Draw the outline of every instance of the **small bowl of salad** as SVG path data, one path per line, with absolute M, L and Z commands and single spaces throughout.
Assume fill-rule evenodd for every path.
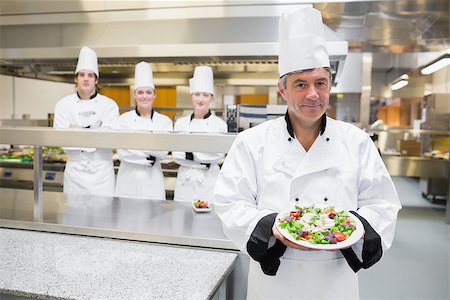
M 193 200 L 192 207 L 196 212 L 207 212 L 211 211 L 211 207 L 208 201 L 203 201 L 199 199 L 198 199 L 194 201 Z

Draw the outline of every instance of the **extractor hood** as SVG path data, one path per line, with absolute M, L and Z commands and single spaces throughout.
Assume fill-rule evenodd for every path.
M 294 9 L 302 6 L 277 4 L 265 5 L 229 5 L 191 6 L 187 5 L 180 7 L 138 8 L 118 10 L 105 8 L 92 11 L 65 11 L 57 13 L 48 8 L 48 14 L 41 6 L 36 14 L 30 13 L 34 7 L 29 8 L 26 14 L 18 15 L 16 10 L 13 18 L 4 9 L 1 18 L 0 74 L 10 75 L 73 83 L 73 75 L 79 50 L 83 46 L 89 46 L 97 52 L 99 58 L 100 76 L 100 83 L 111 85 L 131 85 L 134 74 L 134 64 L 143 60 L 152 63 L 156 85 L 187 85 L 195 65 L 204 64 L 211 65 L 214 69 L 216 84 L 231 85 L 275 85 L 278 77 L 277 57 L 278 53 L 278 19 L 284 9 Z M 328 46 L 333 74 L 337 84 L 347 52 L 347 43 L 327 27 Z
M 303 1 L 266 0 L 256 1 L 127 1 L 89 0 L 64 1 L 64 5 L 52 1 L 0 0 L 0 74 L 69 82 L 73 82 L 73 73 L 80 47 L 89 46 L 95 49 L 99 57 L 101 84 L 129 85 L 132 81 L 134 64 L 142 60 L 152 63 L 157 85 L 187 85 L 195 65 L 206 64 L 213 66 L 217 85 L 274 85 L 277 79 L 278 21 L 282 11 L 298 9 Z M 353 52 L 369 52 L 396 53 L 419 51 L 439 51 L 449 43 L 448 0 L 424 1 L 372 1 L 362 2 L 355 1 L 324 3 L 311 1 L 322 13 L 327 28 L 328 46 L 333 71 L 338 82 L 347 51 L 345 40 L 349 41 L 349 49 Z

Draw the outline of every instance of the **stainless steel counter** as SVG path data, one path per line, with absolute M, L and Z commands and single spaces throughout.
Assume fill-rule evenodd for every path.
M 412 177 L 435 178 L 447 178 L 447 160 L 422 157 L 406 156 L 384 155 L 383 153 L 382 157 L 388 171 L 391 176 L 405 176 Z
M 35 222 L 33 215 L 33 191 L 0 188 L 0 226 L 46 231 L 69 233 L 162 243 L 213 248 L 237 250 L 234 246 L 223 234 L 221 224 L 212 207 L 212 212 L 204 213 L 198 213 L 193 210 L 190 203 L 170 201 L 92 196 L 73 196 L 55 192 L 43 192 L 43 222 Z

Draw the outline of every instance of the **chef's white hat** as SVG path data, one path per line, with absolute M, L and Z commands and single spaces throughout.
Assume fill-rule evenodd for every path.
M 190 94 L 197 92 L 206 92 L 214 95 L 213 72 L 211 67 L 207 66 L 198 66 L 196 67 L 195 68 L 193 78 L 192 77 L 189 81 L 190 89 Z
M 136 89 L 142 87 L 148 87 L 154 89 L 155 89 L 155 86 L 153 82 L 153 76 L 152 69 L 150 64 L 142 61 L 137 64 L 136 63 L 135 70 L 134 85 L 134 89 Z
M 90 48 L 86 47 L 82 47 L 80 51 L 80 52 L 76 68 L 75 74 L 82 70 L 88 70 L 94 72 L 98 79 L 99 75 L 99 74 L 97 58 L 95 51 Z
M 280 77 L 290 72 L 315 68 L 324 67 L 330 67 L 329 59 L 325 37 L 325 31 L 320 11 L 308 6 L 294 12 L 287 13 L 283 13 L 279 22 L 279 73 Z

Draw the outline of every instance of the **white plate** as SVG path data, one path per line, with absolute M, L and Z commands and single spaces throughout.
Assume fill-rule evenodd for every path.
M 350 247 L 354 244 L 359 241 L 364 234 L 364 229 L 363 225 L 359 219 L 354 215 L 352 213 L 348 213 L 349 217 L 355 222 L 356 228 L 349 237 L 345 240 L 336 244 L 314 244 L 308 241 L 304 240 L 297 240 L 290 234 L 288 230 L 283 228 L 279 227 L 280 222 L 279 221 L 280 218 L 284 218 L 288 214 L 295 209 L 289 211 L 283 212 L 278 214 L 276 218 L 275 224 L 277 228 L 282 234 L 285 238 L 294 243 L 307 248 L 321 250 L 336 250 Z M 342 209 L 335 208 L 335 211 L 342 211 Z
M 192 209 L 193 207 L 194 211 L 199 212 L 210 212 L 211 210 L 211 206 L 210 204 L 208 208 L 198 208 L 193 205 L 195 204 L 192 204 Z

